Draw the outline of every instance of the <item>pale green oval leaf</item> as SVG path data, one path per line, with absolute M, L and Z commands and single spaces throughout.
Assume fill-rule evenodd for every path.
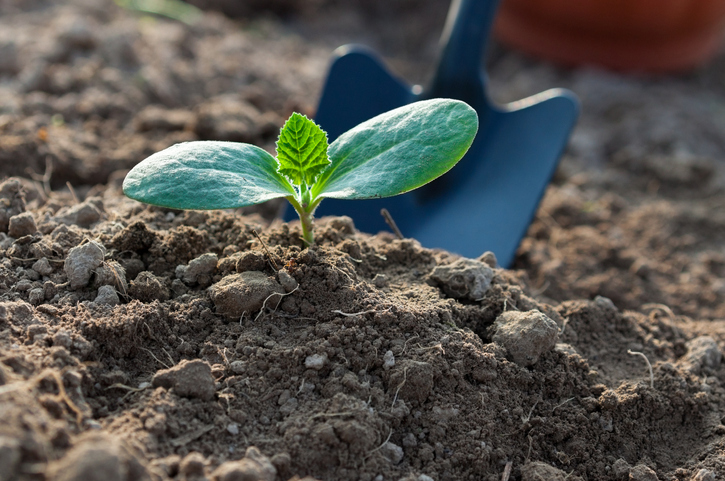
M 303 115 L 294 112 L 282 128 L 276 145 L 277 149 L 277 158 L 279 162 L 279 172 L 290 180 L 295 185 L 312 185 L 318 176 L 330 163 L 327 153 L 328 145 L 326 133 L 315 123 Z
M 141 202 L 176 209 L 196 209 L 200 210 L 237 208 L 295 194 L 293 187 L 277 171 L 278 164 L 274 157 L 259 147 L 242 143 L 214 141 L 196 141 L 177 144 L 152 155 L 134 167 L 124 179 L 123 190 L 125 195 Z
M 433 99 L 413 103 L 390 111 L 375 117 L 344 133 L 329 146 L 328 154 L 331 160 L 330 166 L 321 174 L 312 190 L 313 198 L 326 197 L 344 199 L 367 199 L 394 196 L 417 188 L 437 178 L 452 168 L 464 155 L 472 143 L 478 130 L 478 118 L 475 110 L 463 102 L 449 99 Z

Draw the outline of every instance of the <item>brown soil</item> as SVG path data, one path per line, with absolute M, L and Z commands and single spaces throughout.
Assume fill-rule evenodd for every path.
M 418 9 L 403 1 L 392 9 L 408 21 L 332 2 L 312 2 L 281 19 L 268 12 L 233 20 L 208 12 L 194 25 L 124 11 L 108 0 L 10 1 L 0 3 L 0 175 L 0 287 L 0 480 L 288 480 L 296 477 L 323 480 L 713 480 L 725 477 L 725 371 L 720 354 L 725 344 L 725 115 L 725 55 L 689 75 L 665 78 L 628 77 L 589 70 L 558 70 L 494 45 L 489 64 L 493 93 L 500 100 L 513 100 L 551 86 L 569 86 L 582 97 L 584 110 L 570 147 L 510 271 L 498 268 L 489 254 L 467 262 L 450 253 L 424 249 L 414 240 L 359 233 L 348 217 L 318 220 L 316 247 L 303 248 L 298 223 L 269 222 L 277 205 L 253 212 L 182 212 L 145 206 L 122 196 L 119 186 L 127 169 L 154 151 L 183 140 L 218 139 L 251 142 L 271 149 L 282 120 L 294 109 L 312 115 L 330 50 L 344 41 L 364 41 L 381 50 L 400 74 L 420 83 L 427 75 L 447 2 L 431 1 Z M 453 267 L 463 272 L 446 279 L 445 269 Z M 271 2 L 276 9 L 296 2 Z

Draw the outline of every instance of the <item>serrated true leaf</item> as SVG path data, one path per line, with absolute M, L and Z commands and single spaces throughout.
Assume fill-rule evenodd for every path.
M 312 185 L 321 172 L 329 165 L 330 161 L 327 154 L 328 146 L 327 135 L 319 126 L 305 116 L 297 113 L 293 113 L 281 130 L 277 144 L 277 159 L 279 163 L 279 172 L 290 180 L 295 185 Z
M 294 195 L 294 190 L 287 180 L 277 172 L 277 162 L 273 156 L 260 148 L 249 144 L 215 141 L 197 141 L 178 144 L 154 154 L 137 165 L 128 173 L 123 183 L 124 194 L 131 198 L 150 204 L 177 209 L 227 209 L 252 205 L 276 198 Z
M 463 102 L 449 99 L 433 99 L 413 103 L 390 111 L 373 118 L 344 133 L 330 145 L 328 152 L 332 164 L 320 176 L 312 189 L 313 198 L 326 197 L 345 199 L 367 199 L 394 196 L 417 188 L 433 180 L 448 171 L 463 157 L 475 138 L 478 127 L 478 118 L 475 110 Z

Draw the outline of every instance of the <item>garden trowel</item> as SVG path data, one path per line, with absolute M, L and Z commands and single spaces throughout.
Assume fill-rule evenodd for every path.
M 465 157 L 447 174 L 418 190 L 390 198 L 359 201 L 328 199 L 322 203 L 315 215 L 349 215 L 359 230 L 374 233 L 387 228 L 380 209 L 386 208 L 405 236 L 415 238 L 425 247 L 441 248 L 469 257 L 476 257 L 486 251 L 494 251 L 501 266 L 510 267 L 520 241 L 525 234 L 557 165 L 578 114 L 578 101 L 570 91 L 554 89 L 502 106 L 494 105 L 487 97 L 485 76 L 480 65 L 499 0 L 453 0 L 443 35 L 440 61 L 430 86 L 424 90 L 418 86 L 410 87 L 390 73 L 373 53 L 363 47 L 343 46 L 336 50 L 315 119 L 327 133 L 330 142 L 352 127 L 379 114 L 415 101 L 431 98 L 452 98 L 465 101 L 478 112 L 480 126 L 476 139 Z

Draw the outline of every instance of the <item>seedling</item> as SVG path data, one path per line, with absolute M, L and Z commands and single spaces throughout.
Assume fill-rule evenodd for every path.
M 178 144 L 152 155 L 133 168 L 124 180 L 123 191 L 128 197 L 150 204 L 177 209 L 230 209 L 253 205 L 283 196 L 290 202 L 300 217 L 304 241 L 309 245 L 314 243 L 312 227 L 314 211 L 323 198 L 352 199 L 367 199 L 388 197 L 411 191 L 446 173 L 462 158 L 472 143 L 478 128 L 478 119 L 475 110 L 463 102 L 449 99 L 433 99 L 410 104 L 375 117 L 342 134 L 329 146 L 325 132 L 315 122 L 295 112 L 282 127 L 276 146 L 277 158 L 260 148 L 250 144 L 218 141 L 197 141 Z

